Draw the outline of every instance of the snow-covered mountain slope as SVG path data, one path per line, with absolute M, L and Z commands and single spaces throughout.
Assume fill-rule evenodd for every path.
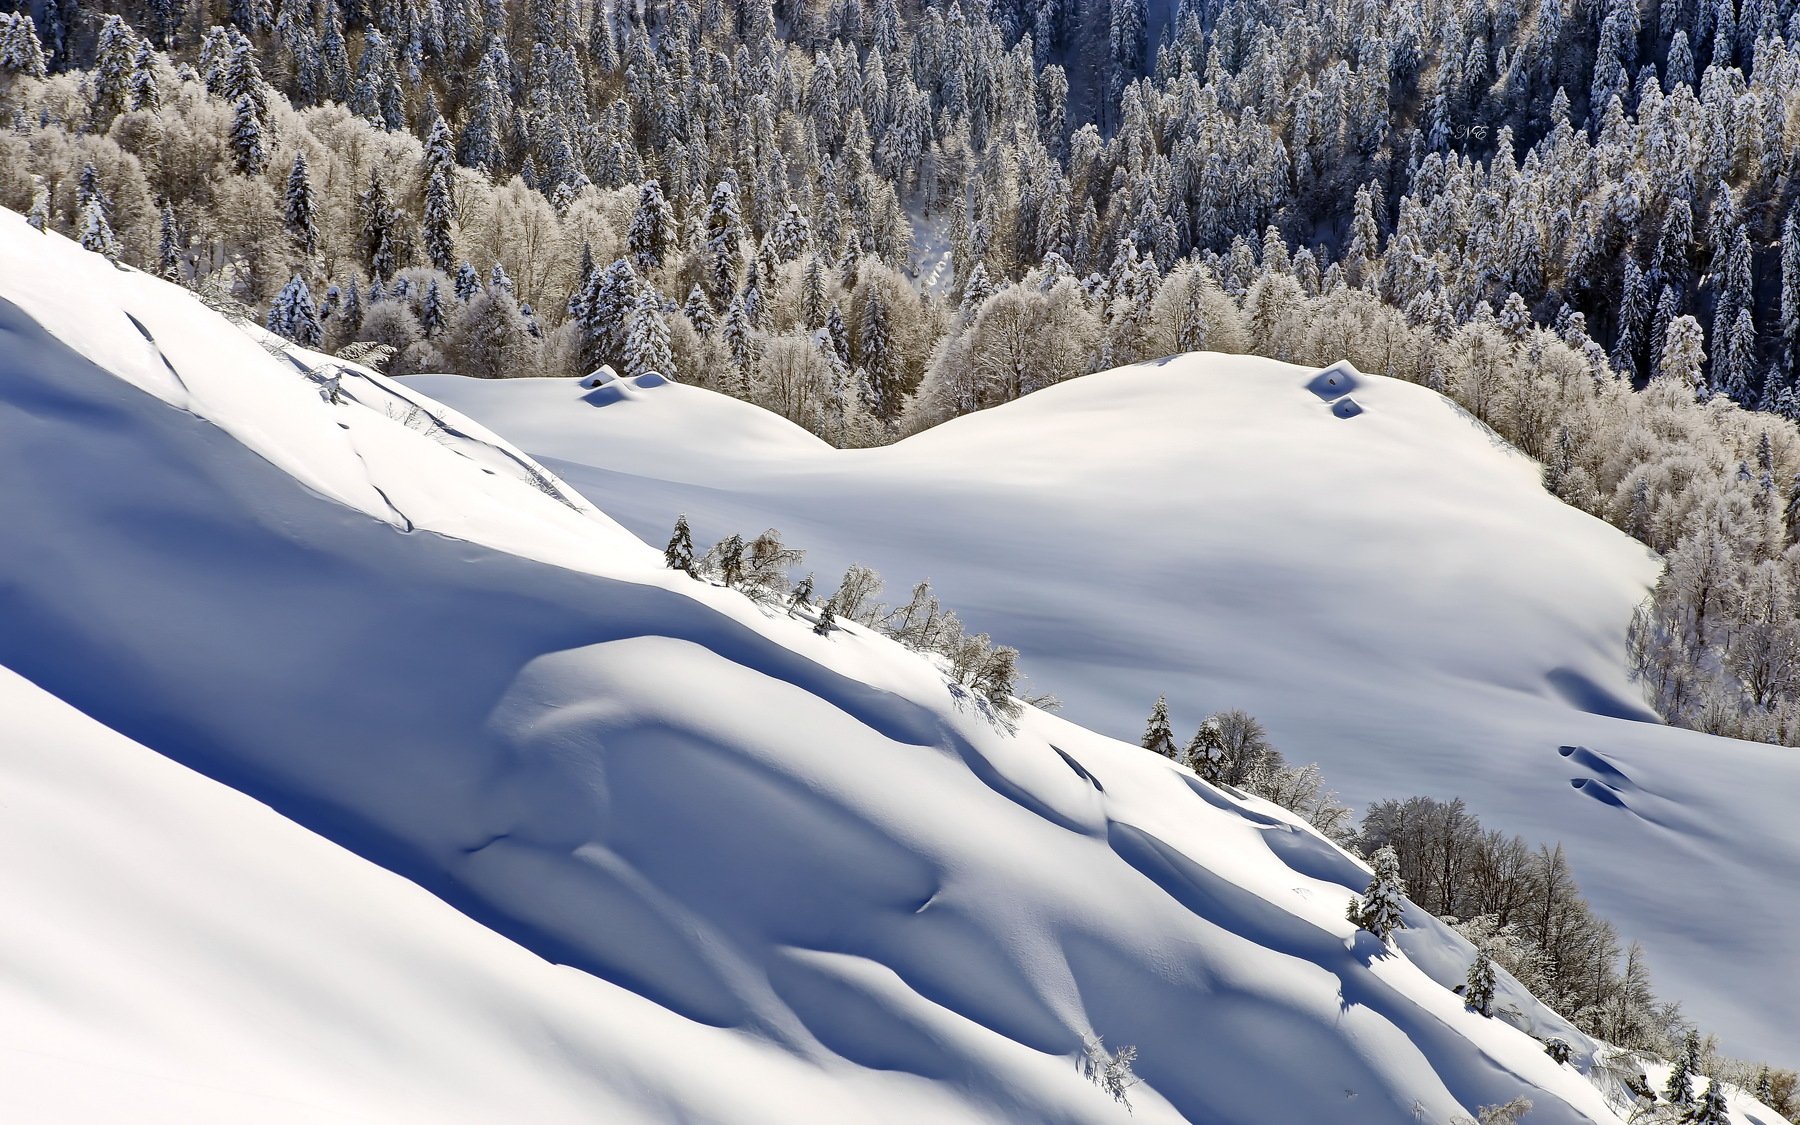
M 407 381 L 515 441 L 634 531 L 655 542 L 684 511 L 702 539 L 778 526 L 827 585 L 852 560 L 875 566 L 899 594 L 922 577 L 970 624 L 1020 648 L 1034 685 L 1063 697 L 1069 719 L 1133 739 L 1158 693 L 1168 692 L 1177 726 L 1196 724 L 1209 710 L 1241 706 L 1261 717 L 1292 760 L 1317 760 L 1353 803 L 1414 794 L 1466 798 L 1488 827 L 1568 844 L 1585 892 L 1626 937 L 1645 943 L 1659 987 L 1738 1051 L 1792 1059 L 1799 1051 L 1800 974 L 1792 973 L 1800 900 L 1772 889 L 1791 885 L 1800 860 L 1790 805 L 1800 786 L 1800 755 L 1659 726 L 1624 671 L 1625 627 L 1659 565 L 1638 543 L 1546 494 L 1534 466 L 1441 396 L 1409 384 L 1342 371 L 1343 386 L 1322 386 L 1313 372 L 1251 357 L 1190 356 L 1078 379 L 876 450 L 838 451 L 758 408 L 687 386 L 588 392 L 571 380 L 478 381 L 434 375 Z
M 4 1098 L 57 1120 L 132 1119 L 619 1120 L 1121 1120 L 1124 1112 L 1076 1071 L 1085 1036 L 1137 1047 L 1137 1120 L 1435 1122 L 1525 1093 L 1544 1123 L 1613 1120 L 1598 1090 L 1515 1028 L 1467 1013 L 1449 989 L 1469 957 L 1461 941 L 1421 916 L 1395 956 L 1342 920 L 1361 866 L 1263 804 L 1224 795 L 1143 751 L 1030 711 L 1011 729 L 952 688 L 925 659 L 853 628 L 832 636 L 661 568 L 659 555 L 567 495 L 548 473 L 501 473 L 473 450 L 376 408 L 378 376 L 331 404 L 315 382 L 170 285 L 122 270 L 0 213 L 0 661 L 18 675 L 0 679 L 9 918 L 0 973 L 10 1058 Z M 1541 1008 L 1528 1016 L 1541 1035 L 1561 1030 Z M 469 442 L 504 447 L 441 413 Z
M 241 1122 L 789 1119 L 740 1093 L 763 1082 L 784 1085 L 793 1104 L 846 1118 L 885 1100 L 955 1115 L 955 1103 L 877 1073 L 843 1070 L 829 1076 L 754 1038 L 692 1022 L 603 980 L 549 963 L 476 923 L 404 879 L 354 856 L 257 803 L 116 734 L 6 670 L 0 669 L 1 894 L 10 906 L 0 951 L 0 1119 L 22 1122 Z

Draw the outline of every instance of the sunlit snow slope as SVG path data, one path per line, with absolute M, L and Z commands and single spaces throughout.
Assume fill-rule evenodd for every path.
M 1585 891 L 1625 935 L 1646 944 L 1658 985 L 1739 1052 L 1800 1056 L 1800 972 L 1794 971 L 1800 900 L 1788 893 L 1800 864 L 1791 800 L 1800 790 L 1800 754 L 1657 726 L 1624 670 L 1625 625 L 1659 569 L 1655 558 L 1623 534 L 1558 502 L 1539 486 L 1538 469 L 1445 399 L 1418 386 L 1342 371 L 1335 387 L 1306 370 L 1254 358 L 1205 354 L 1088 376 L 876 450 L 838 451 L 758 408 L 687 386 L 581 388 L 573 379 L 484 382 L 432 375 L 406 381 L 514 440 L 639 534 L 654 541 L 685 511 L 702 539 L 777 526 L 809 555 L 826 587 L 850 560 L 875 566 L 899 595 L 924 577 L 968 623 L 1020 648 L 1033 683 L 1064 698 L 1069 719 L 1133 739 L 1159 692 L 1188 729 L 1212 709 L 1241 706 L 1262 717 L 1291 759 L 1317 760 L 1352 802 L 1417 794 L 1465 797 L 1488 826 L 1570 846 Z
M 1075 1066 L 1085 1036 L 1137 1047 L 1136 1120 L 1435 1122 L 1525 1093 L 1542 1123 L 1613 1120 L 1597 1089 L 1513 1026 L 1466 1013 L 1452 992 L 1470 952 L 1416 912 L 1398 955 L 1342 920 L 1361 867 L 1262 804 L 1219 793 L 1144 752 L 1034 712 L 1008 730 L 915 655 L 853 629 L 831 637 L 660 567 L 660 557 L 482 429 L 377 377 L 348 376 L 344 402 L 170 285 L 120 270 L 0 213 L 0 667 L 1 870 L 0 1105 L 52 1120 L 1123 1120 Z M 1520 1020 L 1539 1034 L 1570 1033 L 1527 1002 Z

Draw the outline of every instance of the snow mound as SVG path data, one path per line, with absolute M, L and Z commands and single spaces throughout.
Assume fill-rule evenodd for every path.
M 1328 403 L 1359 389 L 1365 384 L 1361 375 L 1349 361 L 1340 361 L 1321 370 L 1307 382 L 1307 389 Z
M 1547 494 L 1539 468 L 1439 394 L 1337 365 L 1319 372 L 1244 356 L 1193 355 L 1077 379 L 878 449 L 836 451 L 759 408 L 694 388 L 614 414 L 570 408 L 571 395 L 550 381 L 417 380 L 413 385 L 490 423 L 653 542 L 685 511 L 700 539 L 779 526 L 826 583 L 852 560 L 876 567 L 896 590 L 924 577 L 968 624 L 1018 647 L 1035 686 L 1064 698 L 1069 718 L 1132 739 L 1158 694 L 1168 693 L 1178 726 L 1234 705 L 1258 715 L 1291 758 L 1318 761 L 1353 803 L 1414 794 L 1465 798 L 1488 827 L 1568 846 L 1585 893 L 1624 935 L 1645 944 L 1658 987 L 1739 1053 L 1791 1058 L 1800 1047 L 1786 1013 L 1800 1009 L 1800 976 L 1785 971 L 1800 924 L 1800 899 L 1768 892 L 1800 868 L 1787 795 L 1800 791 L 1800 754 L 1660 726 L 1625 673 L 1625 630 L 1660 566 L 1642 545 Z M 1634 779 L 1617 805 L 1552 763 L 1558 745 L 1588 745 Z M 1321 400 L 1364 409 L 1348 427 Z
M 12 1063 L 9 1105 L 90 1107 L 97 1119 L 664 1120 L 1126 1120 L 1077 1070 L 1085 1039 L 1138 1048 L 1135 1120 L 1383 1122 L 1447 1118 L 1527 1093 L 1542 1123 L 1616 1120 L 1599 1091 L 1516 1029 L 1469 1013 L 1445 986 L 1468 964 L 1468 946 L 1421 916 L 1397 955 L 1351 930 L 1343 908 L 1367 872 L 1275 808 L 1217 792 L 1159 758 L 1035 711 L 1009 727 L 953 689 L 931 663 L 854 627 L 823 639 L 799 621 L 661 568 L 659 555 L 606 519 L 469 456 L 482 431 L 449 445 L 355 395 L 334 403 L 309 376 L 169 285 L 105 263 L 7 213 L 0 221 L 0 660 L 26 681 L 0 679 L 6 769 L 27 780 L 27 815 L 9 820 L 8 904 L 37 928 L 4 936 L 6 1005 L 53 1018 L 56 1066 Z M 584 419 L 654 419 L 708 396 L 676 384 L 594 411 L 574 381 L 526 386 Z M 712 452 L 746 459 L 788 437 L 751 425 Z M 243 996 L 267 1019 L 226 1017 Z

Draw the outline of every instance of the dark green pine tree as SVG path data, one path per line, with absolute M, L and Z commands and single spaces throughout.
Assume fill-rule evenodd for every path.
M 420 326 L 426 338 L 434 338 L 442 333 L 447 324 L 439 282 L 435 277 L 428 282 L 425 295 L 421 303 L 420 316 Z
M 675 220 L 673 211 L 667 202 L 660 182 L 654 179 L 645 181 L 641 188 L 639 202 L 627 231 L 627 246 L 636 267 L 640 270 L 651 270 L 661 266 L 675 243 Z
M 181 251 L 177 222 L 173 207 L 165 200 L 161 203 L 159 223 L 158 270 L 160 276 L 171 281 L 181 282 Z
M 1352 899 L 1347 910 L 1346 918 L 1387 944 L 1394 930 L 1405 928 L 1403 917 L 1405 885 L 1401 877 L 1397 855 L 1391 846 L 1382 846 L 1373 857 L 1373 877 L 1363 895 Z
M 1165 696 L 1159 696 L 1148 721 L 1146 730 L 1141 741 L 1142 747 L 1172 760 L 1177 757 L 1177 748 L 1172 733 Z
M 1688 1105 L 1693 1103 L 1693 1077 L 1699 1067 L 1699 1042 L 1697 1033 L 1689 1031 L 1686 1036 L 1682 1053 L 1676 1060 L 1664 1089 L 1664 1098 L 1670 1103 L 1676 1105 Z
M 254 99 L 247 94 L 236 99 L 229 139 L 237 170 L 244 175 L 255 175 L 263 169 L 268 159 L 262 121 L 256 111 Z
M 433 169 L 426 186 L 422 234 L 425 252 L 434 267 L 447 275 L 454 272 L 456 262 L 452 229 L 454 214 L 449 187 L 442 172 Z
M 371 167 L 369 185 L 359 200 L 363 224 L 364 259 L 373 280 L 382 281 L 392 277 L 397 270 L 395 238 L 395 213 L 378 169 Z
M 718 544 L 719 569 L 722 580 L 728 588 L 737 586 L 743 578 L 744 568 L 745 543 L 742 536 L 734 533 Z
M 814 633 L 821 636 L 827 636 L 838 627 L 836 623 L 836 601 L 835 596 L 826 602 L 822 609 L 818 620 L 814 627 Z
M 1478 949 L 1477 954 L 1467 973 L 1464 991 L 1465 1006 L 1485 1017 L 1491 1017 L 1496 989 L 1494 965 L 1485 948 Z
M 472 264 L 465 260 L 458 266 L 454 279 L 453 288 L 458 301 L 465 302 L 471 300 L 481 288 L 481 281 Z
M 1196 732 L 1183 752 L 1185 763 L 1205 780 L 1216 783 L 1222 780 L 1228 765 L 1226 747 L 1222 731 L 1216 718 L 1209 717 Z
M 684 514 L 678 516 L 672 535 L 665 549 L 665 565 L 671 569 L 676 569 L 693 576 L 694 572 L 694 549 L 689 526 Z
M 813 575 L 809 573 L 794 587 L 790 594 L 788 610 L 790 616 L 801 607 L 810 606 L 815 587 L 815 581 Z
M 1690 1125 L 1730 1125 L 1730 1117 L 1724 1094 L 1723 1085 L 1719 1080 L 1712 1080 L 1697 1106 L 1684 1117 L 1684 1121 Z
M 161 96 L 155 73 L 155 55 L 149 40 L 145 39 L 138 43 L 128 83 L 131 109 L 160 113 L 161 107 Z
M 316 227 L 316 208 L 304 153 L 296 153 L 287 181 L 284 205 L 284 221 L 295 246 L 304 257 L 310 258 L 316 253 L 318 246 L 318 235 Z

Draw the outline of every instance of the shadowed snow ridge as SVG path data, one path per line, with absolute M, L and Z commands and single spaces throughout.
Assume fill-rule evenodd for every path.
M 825 591 L 852 560 L 877 568 L 898 592 L 923 577 L 968 625 L 1017 647 L 1034 687 L 1060 696 L 1074 721 L 1134 738 L 1157 695 L 1167 693 L 1176 724 L 1189 730 L 1211 711 L 1240 706 L 1259 716 L 1291 760 L 1317 761 L 1353 804 L 1416 794 L 1463 798 L 1488 827 L 1567 846 L 1584 893 L 1626 939 L 1643 942 L 1658 989 L 1739 1054 L 1793 1057 L 1800 976 L 1787 971 L 1800 903 L 1771 891 L 1800 866 L 1788 795 L 1800 790 L 1800 754 L 1661 726 L 1625 672 L 1625 629 L 1660 565 L 1639 543 L 1547 494 L 1537 467 L 1437 393 L 1338 364 L 1319 372 L 1246 356 L 1191 355 L 1076 379 L 878 449 L 835 451 L 768 411 L 690 386 L 666 385 L 595 410 L 573 380 L 416 377 L 406 383 L 476 417 L 538 458 L 638 534 L 659 543 L 679 511 L 702 542 L 772 526 L 803 548 Z M 1634 778 L 1630 793 L 1571 783 L 1556 746 L 1591 746 Z M 1332 407 L 1353 397 L 1361 413 L 1339 418 Z

